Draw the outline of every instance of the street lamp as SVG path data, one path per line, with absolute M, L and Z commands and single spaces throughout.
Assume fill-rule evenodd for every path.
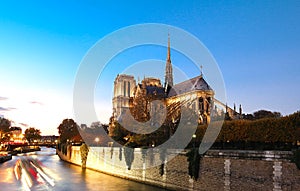
M 97 136 L 95 139 L 95 141 L 98 147 L 98 144 L 100 140 Z
M 195 149 L 196 135 L 197 134 L 193 134 L 192 136 L 193 140 L 193 149 Z

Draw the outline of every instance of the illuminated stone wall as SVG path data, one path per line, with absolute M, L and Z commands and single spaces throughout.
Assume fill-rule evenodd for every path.
M 190 178 L 188 174 L 188 164 L 187 159 L 184 153 L 178 155 L 174 158 L 177 150 L 169 151 L 167 157 L 173 158 L 164 167 L 164 173 L 162 176 L 160 166 L 147 168 L 151 163 L 160 160 L 160 156 L 158 152 L 153 152 L 152 156 L 143 159 L 141 149 L 134 149 L 134 159 L 130 170 L 128 170 L 125 160 L 123 148 L 120 153 L 120 148 L 102 147 L 94 147 L 90 149 L 87 161 L 87 168 L 93 169 L 102 172 L 116 176 L 162 187 L 175 190 L 272 190 L 276 191 L 291 190 L 298 190 L 300 187 L 300 173 L 295 164 L 290 162 L 291 152 L 275 151 L 267 151 L 263 152 L 255 151 L 208 151 L 206 156 L 201 159 L 199 171 L 200 175 L 197 181 Z M 67 156 L 62 155 L 59 151 L 61 159 L 81 166 L 81 159 L 79 147 L 72 147 Z

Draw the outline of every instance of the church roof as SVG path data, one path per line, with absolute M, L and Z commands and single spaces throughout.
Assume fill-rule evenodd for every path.
M 145 86 L 146 94 L 147 95 L 158 95 L 164 97 L 165 97 L 165 89 L 163 87 L 149 85 Z M 142 84 L 138 84 L 138 87 L 141 89 L 143 89 L 143 85 Z
M 164 93 L 164 88 L 163 87 L 151 86 L 146 86 L 147 95 L 151 94 L 151 95 L 155 94 L 160 95 L 164 95 L 165 91 Z
M 182 94 L 196 90 L 209 91 L 213 90 L 212 89 L 204 79 L 202 75 L 195 77 L 191 79 L 187 80 L 173 86 L 170 90 L 167 97 L 170 97 Z

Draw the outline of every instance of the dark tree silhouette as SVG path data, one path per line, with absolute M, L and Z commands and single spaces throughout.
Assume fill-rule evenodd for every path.
M 25 137 L 29 143 L 32 143 L 33 141 L 41 138 L 41 137 L 40 133 L 41 134 L 40 130 L 32 127 L 31 127 L 25 130 Z
M 78 130 L 79 127 L 76 122 L 72 119 L 64 119 L 60 125 L 58 127 L 58 132 L 60 136 L 60 141 L 61 143 L 65 143 L 68 141 L 66 140 L 73 141 L 79 137 L 80 137 L 80 134 Z
M 260 110 L 253 113 L 255 119 L 270 118 L 277 118 L 281 117 L 281 114 L 278 112 L 273 112 L 265 110 Z
M 11 123 L 8 119 L 4 118 L 0 118 L 0 131 L 3 133 L 8 132 L 11 125 Z

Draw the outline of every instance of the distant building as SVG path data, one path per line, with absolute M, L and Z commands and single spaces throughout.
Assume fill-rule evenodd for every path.
M 59 137 L 59 136 L 52 135 L 49 135 L 45 136 L 41 136 L 41 137 L 39 141 L 39 143 L 46 144 L 52 144 L 57 143 L 57 141 Z
M 9 133 L 10 141 L 16 143 L 24 143 L 25 141 L 24 135 L 22 133 L 22 128 L 20 127 L 10 127 Z
M 211 112 L 214 108 L 214 115 L 221 115 L 227 113 L 232 119 L 240 118 L 242 110 L 240 105 L 240 111 L 239 113 L 214 98 L 215 92 L 204 79 L 201 71 L 200 75 L 177 84 L 173 84 L 173 73 L 170 48 L 170 38 L 168 38 L 168 44 L 164 84 L 163 86 L 159 78 L 145 77 L 142 81 L 137 83 L 133 76 L 125 74 L 118 74 L 114 82 L 114 95 L 112 100 L 113 110 L 113 120 L 117 120 L 120 116 L 128 110 L 136 110 L 136 118 L 146 122 L 149 118 L 150 104 L 151 100 L 161 100 L 165 102 L 166 106 L 175 106 L 179 104 L 183 104 L 192 109 L 198 114 L 199 119 L 199 123 L 209 123 L 211 118 Z M 220 108 L 226 108 L 225 111 Z M 216 105 L 220 106 L 218 109 Z

